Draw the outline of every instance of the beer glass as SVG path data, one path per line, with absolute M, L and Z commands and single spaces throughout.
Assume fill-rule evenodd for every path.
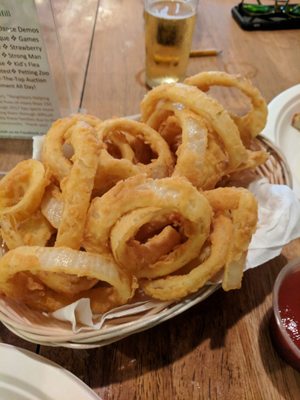
M 184 79 L 189 57 L 196 18 L 198 0 L 144 0 L 145 37 L 146 57 L 146 82 L 148 86 L 153 87 L 163 83 L 170 83 L 180 81 Z

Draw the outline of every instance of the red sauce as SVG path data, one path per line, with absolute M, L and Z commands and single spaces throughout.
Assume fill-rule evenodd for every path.
M 280 315 L 283 325 L 291 338 L 300 350 L 300 269 L 287 275 L 282 282 L 281 286 L 279 290 L 278 301 L 279 311 Z

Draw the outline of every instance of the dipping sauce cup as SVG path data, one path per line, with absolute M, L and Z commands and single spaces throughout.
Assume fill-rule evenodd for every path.
M 183 80 L 186 72 L 195 24 L 198 0 L 144 0 L 145 36 L 146 58 L 146 82 L 148 86 L 154 87 L 163 83 L 171 83 Z
M 270 323 L 270 332 L 275 347 L 280 356 L 292 366 L 300 372 L 300 257 L 289 262 L 281 271 L 277 277 L 275 283 L 273 290 L 273 314 Z

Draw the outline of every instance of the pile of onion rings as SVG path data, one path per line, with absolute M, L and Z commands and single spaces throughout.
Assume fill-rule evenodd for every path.
M 263 128 L 267 117 L 266 105 L 258 90 L 247 80 L 241 77 L 218 72 L 204 72 L 189 78 L 182 84 L 161 85 L 147 93 L 141 103 L 141 122 L 118 117 L 103 121 L 94 116 L 78 114 L 55 121 L 45 136 L 40 160 L 25 160 L 16 165 L 0 182 L 0 221 L 1 235 L 6 251 L 0 259 L 0 293 L 28 305 L 34 309 L 48 312 L 56 310 L 81 298 L 89 298 L 93 312 L 102 313 L 115 307 L 133 301 L 138 288 L 153 299 L 176 301 L 196 291 L 217 277 L 221 279 L 223 290 L 240 289 L 247 251 L 257 223 L 257 201 L 245 187 L 221 187 L 223 179 L 264 163 L 268 156 L 265 152 L 252 150 L 255 138 Z M 205 92 L 213 85 L 236 87 L 251 99 L 252 109 L 244 116 L 231 115 L 219 102 Z

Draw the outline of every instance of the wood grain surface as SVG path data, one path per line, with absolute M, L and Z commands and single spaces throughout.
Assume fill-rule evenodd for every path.
M 269 332 L 269 324 L 272 302 L 272 289 L 277 275 L 287 260 L 300 255 L 300 240 L 296 240 L 284 248 L 281 256 L 245 273 L 242 289 L 226 293 L 220 290 L 204 301 L 186 312 L 147 331 L 136 334 L 108 346 L 89 350 L 79 350 L 45 347 L 38 348 L 18 338 L 0 324 L 0 337 L 3 342 L 30 348 L 55 361 L 75 374 L 92 388 L 105 400 L 153 399 L 176 400 L 204 399 L 295 400 L 300 398 L 300 374 L 278 356 L 272 345 Z M 139 104 L 147 90 L 144 80 L 143 0 L 101 0 L 88 2 L 90 18 L 79 33 L 87 36 L 82 42 L 83 65 L 79 61 L 67 62 L 67 69 L 72 77 L 76 102 L 80 96 L 79 107 L 102 118 L 135 114 L 139 112 Z M 241 74 L 251 79 L 260 90 L 268 102 L 284 90 L 300 82 L 300 30 L 246 32 L 242 30 L 232 18 L 231 9 L 237 2 L 230 0 L 199 0 L 198 17 L 193 43 L 195 49 L 215 48 L 223 51 L 219 56 L 195 58 L 190 59 L 187 74 L 191 75 L 200 71 L 218 70 Z M 0 170 L 30 156 L 30 141 L 17 141 L 1 140 L 0 145 Z M 76 27 L 76 16 L 80 21 L 80 13 L 76 13 L 76 7 L 84 2 L 54 0 L 54 9 L 59 10 L 61 27 L 70 12 Z M 240 109 L 247 106 L 244 99 L 234 91 L 228 92 L 215 90 L 221 101 L 230 102 L 232 107 Z M 76 29 L 69 35 L 64 31 L 62 45 L 69 61 L 75 51 L 71 47 L 76 36 Z

